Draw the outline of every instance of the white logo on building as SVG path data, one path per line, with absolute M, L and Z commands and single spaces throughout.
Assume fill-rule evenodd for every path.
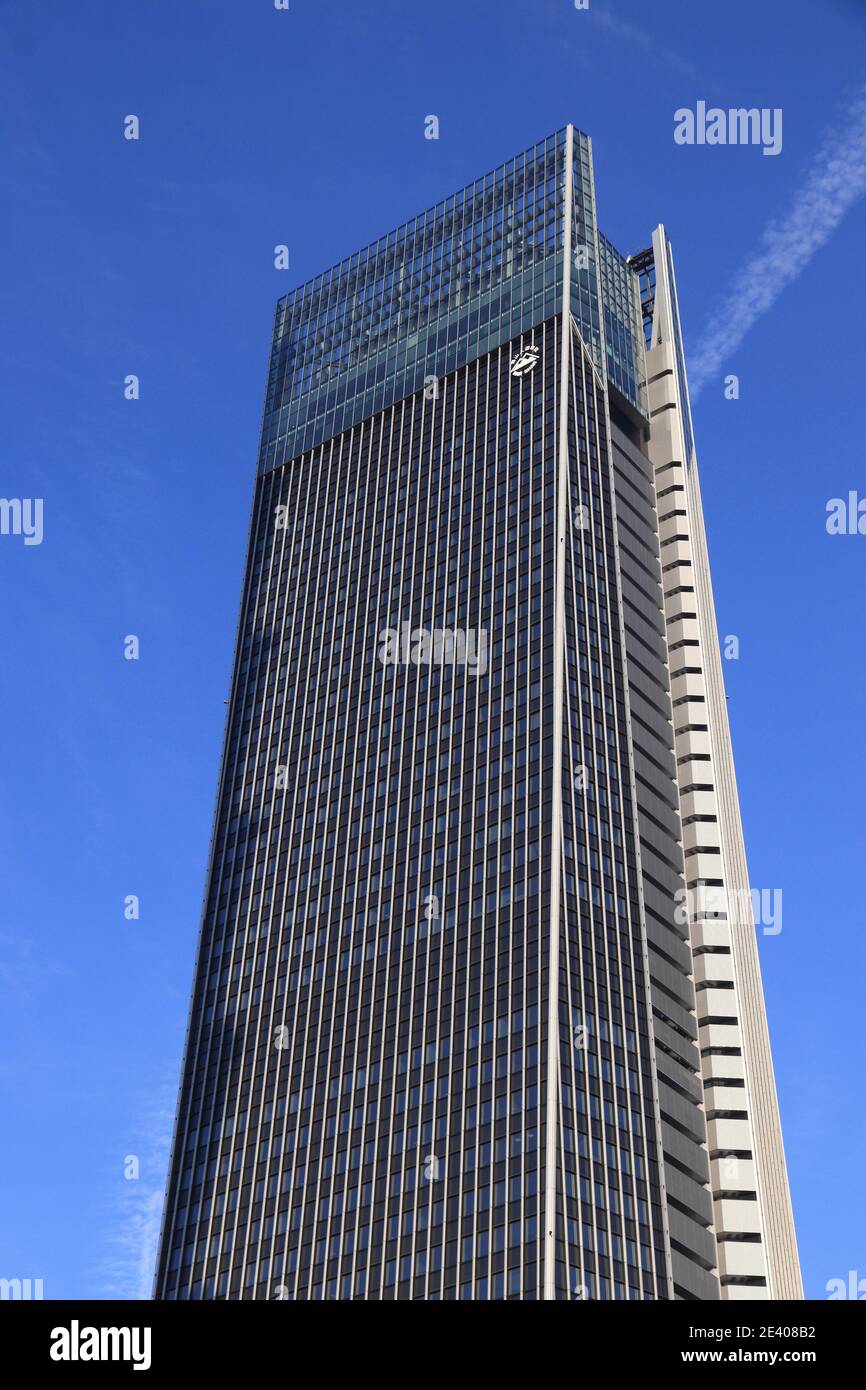
M 541 356 L 540 349 L 534 345 L 529 345 L 520 350 L 511 360 L 510 369 L 512 376 L 519 378 L 531 372 L 537 364 Z

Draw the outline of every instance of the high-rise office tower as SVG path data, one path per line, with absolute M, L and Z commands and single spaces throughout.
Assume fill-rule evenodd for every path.
M 233 681 L 155 1294 L 164 1299 L 692 1299 L 802 1296 L 750 903 L 710 584 L 670 246 L 662 227 L 642 254 L 627 260 L 598 232 L 590 140 L 569 126 L 280 300 L 277 306 Z

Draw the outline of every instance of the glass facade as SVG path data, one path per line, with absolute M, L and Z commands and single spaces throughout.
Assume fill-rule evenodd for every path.
M 668 1141 L 659 1101 L 657 996 L 646 936 L 644 834 L 676 864 L 678 825 L 652 828 L 637 797 L 630 685 L 640 650 L 627 651 L 613 442 L 645 417 L 644 345 L 638 276 L 597 230 L 590 141 L 568 127 L 280 301 L 277 307 L 233 683 L 156 1286 L 164 1299 L 661 1299 L 685 1295 L 692 1239 L 684 1228 L 672 1247 L 663 1173 L 672 1145 L 690 1163 L 687 1140 Z M 636 501 L 647 576 L 658 559 L 654 499 Z
M 562 308 L 564 243 L 563 226 L 566 173 L 566 131 L 560 131 L 281 299 L 276 310 L 260 456 L 260 472 L 268 470 L 405 396 L 549 318 Z M 600 371 L 602 367 L 597 232 L 589 139 L 575 131 L 572 168 L 575 254 L 572 270 L 571 311 Z
M 628 262 L 604 236 L 599 235 L 601 278 L 604 311 L 607 378 L 629 402 L 643 413 L 647 414 L 643 345 L 644 336 L 638 284 Z

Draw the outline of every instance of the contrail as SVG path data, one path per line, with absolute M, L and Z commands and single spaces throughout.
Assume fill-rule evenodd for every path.
M 691 392 L 695 396 L 737 349 L 755 322 L 770 309 L 786 287 L 800 277 L 817 251 L 828 241 L 850 207 L 866 192 L 866 88 L 844 112 L 842 129 L 827 134 L 803 186 L 796 194 L 788 213 L 765 226 L 758 248 L 734 280 L 728 300 L 709 320 L 688 367 Z

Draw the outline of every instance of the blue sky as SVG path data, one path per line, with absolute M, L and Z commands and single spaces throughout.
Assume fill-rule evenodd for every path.
M 759 310 L 745 338 L 711 368 L 694 409 L 720 630 L 740 637 L 741 655 L 726 671 L 752 884 L 783 889 L 783 932 L 760 943 L 806 1291 L 821 1298 L 828 1279 L 866 1272 L 866 1221 L 861 1198 L 864 938 L 862 877 L 866 728 L 863 719 L 866 537 L 826 535 L 826 501 L 865 487 L 863 142 L 851 137 L 852 111 L 866 84 L 866 5 L 849 0 L 729 0 L 723 5 L 593 0 L 585 13 L 566 0 L 368 0 L 293 0 L 286 14 L 267 0 L 156 0 L 143 4 L 6 1 L 0 72 L 3 195 L 2 495 L 44 499 L 44 543 L 0 535 L 4 628 L 0 971 L 4 1042 L 0 1055 L 0 1276 L 44 1278 L 46 1298 L 147 1296 L 192 973 L 239 595 L 274 298 L 569 120 L 594 137 L 601 228 L 626 253 L 644 246 L 660 220 L 674 240 L 687 348 L 705 361 L 714 323 L 747 324 L 746 302 Z M 697 103 L 783 108 L 783 152 L 675 145 L 674 110 Z M 822 152 L 844 163 L 836 191 L 821 182 Z M 273 269 L 274 244 L 290 246 L 291 271 Z M 124 401 L 123 378 L 140 375 L 141 400 Z M 724 400 L 722 376 L 740 376 L 740 400 Z M 140 921 L 124 920 L 125 895 L 140 895 Z M 140 141 L 122 139 L 128 113 L 141 118 Z M 140 637 L 140 661 L 123 660 L 123 638 Z M 440 140 L 424 140 L 425 115 L 439 115 Z M 140 1179 L 124 1180 L 124 1156 L 139 1156 Z

